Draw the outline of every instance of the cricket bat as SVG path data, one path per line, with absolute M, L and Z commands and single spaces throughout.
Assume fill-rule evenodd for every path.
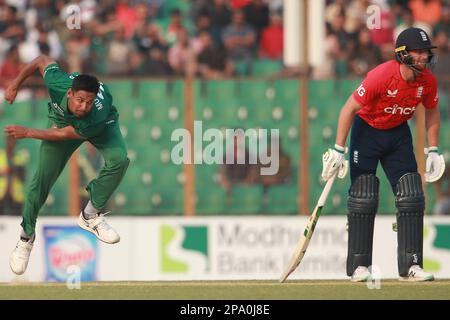
M 293 254 L 289 263 L 283 274 L 279 280 L 279 282 L 283 283 L 287 279 L 290 274 L 296 270 L 303 258 L 307 249 L 323 207 L 325 203 L 332 186 L 335 180 L 337 175 L 335 173 L 327 182 L 319 198 L 318 202 L 311 215 L 309 219 L 308 223 L 301 236 Z

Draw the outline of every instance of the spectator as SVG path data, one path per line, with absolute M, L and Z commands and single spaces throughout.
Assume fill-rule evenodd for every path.
M 114 38 L 108 43 L 106 51 L 106 62 L 108 74 L 113 75 L 128 75 L 131 70 L 130 60 L 132 55 L 134 51 L 131 41 L 127 40 L 125 36 L 125 28 L 122 28 L 114 32 Z
M 167 60 L 167 56 L 168 48 L 158 26 L 155 24 L 150 24 L 147 28 L 146 36 L 141 39 L 139 48 L 140 53 L 136 57 L 132 63 L 134 74 L 138 75 L 159 76 L 163 76 L 171 74 L 171 70 Z
M 255 29 L 256 33 L 256 40 L 258 44 L 261 36 L 261 31 L 269 25 L 269 9 L 268 5 L 261 0 L 252 0 L 251 3 L 244 7 L 243 10 L 247 22 Z
M 401 15 L 403 22 L 394 29 L 394 38 L 397 39 L 398 35 L 407 28 L 412 27 L 420 28 L 427 32 L 427 34 L 432 34 L 432 28 L 430 25 L 423 22 L 417 21 L 414 20 L 412 10 L 408 8 L 401 11 Z
M 414 18 L 414 20 L 425 23 L 429 25 L 433 26 L 437 24 L 441 18 L 442 10 L 441 0 L 411 0 L 409 5 L 412 11 Z
M 230 24 L 231 20 L 231 12 L 226 1 L 224 0 L 214 0 L 212 7 L 208 9 L 209 14 L 212 18 L 211 19 L 213 40 L 216 47 L 220 47 L 223 46 L 223 37 L 222 39 L 223 30 Z
M 129 0 L 119 0 L 116 6 L 116 14 L 117 20 L 124 28 L 124 37 L 128 39 L 132 37 L 138 21 L 138 15 L 136 7 L 132 6 Z
M 326 25 L 326 34 L 324 46 L 325 53 L 325 57 L 324 61 L 320 65 L 315 67 L 313 71 L 313 79 L 318 80 L 324 79 L 328 79 L 335 76 L 336 72 L 335 62 L 338 55 L 339 45 L 338 41 L 336 36 L 331 33 L 330 25 Z
M 48 46 L 49 50 L 49 54 L 52 58 L 56 60 L 60 58 L 62 53 L 62 46 L 57 32 L 39 21 L 34 28 L 28 30 L 26 44 L 22 43 L 21 45 L 27 45 L 27 56 L 23 57 L 22 62 L 27 63 L 39 55 L 45 53 L 40 50 L 40 48 Z
M 25 171 L 26 158 L 25 154 L 15 153 L 16 140 L 8 135 L 6 138 L 6 150 L 0 150 L 0 214 L 21 215 L 25 197 L 24 191 Z
M 175 9 L 171 11 L 169 24 L 167 27 L 165 38 L 167 43 L 170 48 L 177 41 L 177 37 L 179 33 L 179 31 L 185 29 L 183 25 L 181 12 L 179 9 Z
M 184 29 L 179 29 L 177 36 L 177 41 L 169 50 L 168 54 L 168 58 L 169 64 L 175 74 L 183 76 L 188 75 L 192 75 L 194 71 L 195 54 L 193 46 L 191 44 L 187 31 Z
M 208 32 L 204 31 L 200 33 L 199 37 L 203 49 L 197 57 L 197 68 L 198 74 L 202 77 L 206 79 L 217 79 L 231 76 L 235 67 L 233 65 L 228 59 L 225 51 L 217 48 L 213 46 L 212 38 Z
M 5 41 L 10 44 L 17 44 L 20 40 L 24 38 L 25 34 L 25 29 L 23 21 L 18 18 L 16 7 L 11 6 L 7 6 L 4 11 L 3 16 L 4 17 L 0 17 L 0 41 Z
M 148 17 L 151 19 L 158 19 L 162 18 L 161 13 L 161 9 L 164 5 L 164 3 L 168 1 L 166 0 L 132 0 L 132 4 L 145 7 L 148 12 Z
M 264 59 L 281 60 L 283 55 L 283 47 L 284 43 L 283 28 L 282 18 L 281 15 L 275 13 L 270 16 L 270 25 L 263 29 L 260 42 L 259 49 L 259 56 Z
M 270 12 L 275 12 L 281 14 L 282 14 L 283 8 L 283 1 L 285 0 L 272 0 L 268 2 Z
M 394 28 L 395 24 L 394 17 L 390 11 L 386 10 L 382 10 L 380 18 L 381 19 L 380 23 L 381 27 L 379 28 L 373 28 L 371 31 L 372 41 L 375 45 L 380 46 L 387 44 L 392 44 L 394 41 Z
M 234 142 L 232 148 L 227 151 L 223 158 L 223 163 L 219 168 L 219 181 L 229 194 L 234 185 L 249 185 L 253 184 L 257 181 L 258 173 L 258 164 L 250 164 L 250 153 L 245 144 L 245 137 L 242 130 L 237 130 L 234 136 Z M 240 159 L 244 159 L 243 163 L 238 163 Z
M 360 77 L 365 76 L 367 72 L 371 70 L 375 67 L 382 62 L 381 53 L 378 47 L 373 44 L 371 40 L 371 36 L 369 30 L 365 28 L 359 31 L 358 40 L 355 50 L 350 54 L 349 60 L 352 73 Z
M 443 7 L 442 12 L 442 18 L 440 22 L 434 26 L 433 30 L 435 34 L 442 30 L 443 31 L 450 37 L 450 4 L 446 5 L 448 6 Z
M 245 22 L 245 17 L 243 12 L 238 10 L 233 13 L 232 23 L 223 30 L 223 41 L 230 57 L 234 63 L 244 63 L 244 73 L 249 74 L 251 73 L 251 61 L 253 57 L 253 47 L 255 43 L 255 30 Z
M 367 8 L 372 4 L 370 0 L 352 0 L 345 8 L 345 13 L 346 17 L 345 30 L 351 34 L 356 33 L 367 25 L 367 21 L 368 17 Z
M 142 32 L 149 24 L 151 22 L 150 11 L 149 7 L 147 6 L 143 3 L 138 3 L 136 6 L 136 12 L 137 20 L 134 27 L 133 32 L 133 38 L 138 32 L 138 34 Z
M 7 86 L 17 75 L 21 69 L 22 63 L 20 55 L 19 45 L 13 45 L 8 51 L 5 60 L 0 65 L 0 101 L 2 101 L 4 96 L 5 90 Z M 17 101 L 25 101 L 30 99 L 32 92 L 28 87 L 32 84 L 38 83 L 41 84 L 43 78 L 37 79 L 37 77 L 31 76 L 26 83 L 26 87 L 23 88 L 18 92 Z M 0 110 L 1 115 L 4 111 L 3 105 Z
M 334 37 L 337 42 L 337 47 L 333 48 L 331 52 L 334 60 L 335 66 L 335 74 L 338 76 L 344 76 L 348 74 L 348 61 L 350 53 L 354 50 L 355 44 L 355 40 L 353 36 L 347 32 L 346 32 L 344 28 L 345 24 L 345 16 L 344 11 L 340 11 L 342 12 L 338 12 L 331 24 L 330 32 L 330 36 Z
M 442 29 L 438 31 L 434 38 L 434 42 L 437 47 L 436 52 L 437 57 L 437 61 L 434 69 L 434 73 L 437 79 L 438 83 L 438 91 L 440 96 L 440 100 L 443 101 L 450 99 L 450 54 L 449 35 Z M 447 116 L 448 120 L 450 120 L 450 105 L 442 104 L 446 112 L 442 112 L 441 117 Z
M 31 30 L 36 28 L 39 23 L 42 29 L 49 30 L 53 27 L 52 19 L 55 15 L 55 9 L 52 5 L 51 0 L 34 0 L 32 5 L 26 10 L 25 15 L 24 21 L 27 29 Z
M 436 66 L 434 72 L 439 82 L 444 83 L 447 77 L 447 82 L 450 75 L 450 52 L 449 35 L 443 30 L 436 32 L 434 38 L 434 42 L 437 47 L 436 52 L 438 57 Z
M 211 18 L 208 13 L 204 12 L 200 12 L 198 16 L 195 21 L 196 27 L 196 36 L 192 39 L 192 43 L 195 51 L 196 53 L 197 54 L 202 51 L 203 47 L 202 46 L 202 42 L 200 38 L 200 34 L 204 32 L 206 32 L 212 35 L 211 20 Z
M 229 0 L 231 8 L 235 10 L 241 9 L 250 4 L 252 0 Z
M 6 88 L 11 80 L 13 80 L 20 71 L 21 65 L 18 48 L 15 44 L 8 51 L 5 59 L 0 67 L 0 87 L 2 90 Z

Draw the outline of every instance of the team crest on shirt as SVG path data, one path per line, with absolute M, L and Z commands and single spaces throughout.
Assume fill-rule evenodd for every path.
M 419 98 L 423 97 L 422 96 L 424 87 L 423 86 L 419 86 L 418 88 L 416 97 Z
M 389 89 L 388 88 L 387 95 L 387 96 L 391 98 L 395 98 L 397 96 L 398 90 L 399 89 L 396 89 L 392 91 Z

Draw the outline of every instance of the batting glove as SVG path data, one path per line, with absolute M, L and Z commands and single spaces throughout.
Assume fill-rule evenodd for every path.
M 339 179 L 343 179 L 346 175 L 348 171 L 348 161 L 345 160 L 345 154 L 347 149 L 336 144 L 334 148 L 330 148 L 324 153 L 322 158 L 323 164 L 323 168 L 321 176 L 324 181 L 328 180 L 337 173 Z
M 445 163 L 443 155 L 439 154 L 438 147 L 434 146 L 423 149 L 427 155 L 426 164 L 425 180 L 430 183 L 438 181 L 442 176 L 445 170 Z

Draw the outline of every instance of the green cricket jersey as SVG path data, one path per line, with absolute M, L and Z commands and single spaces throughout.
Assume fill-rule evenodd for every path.
M 83 137 L 87 139 L 97 136 L 102 132 L 107 124 L 117 122 L 118 114 L 117 110 L 113 105 L 113 98 L 106 84 L 100 83 L 100 88 L 91 110 L 88 115 L 82 118 L 78 118 L 69 112 L 67 105 L 67 91 L 72 85 L 73 79 L 80 73 L 73 73 L 69 74 L 59 68 L 58 64 L 50 64 L 45 68 L 44 75 L 44 81 L 49 93 L 51 101 L 49 104 L 49 118 L 59 129 L 69 125 L 74 127 L 76 132 Z

